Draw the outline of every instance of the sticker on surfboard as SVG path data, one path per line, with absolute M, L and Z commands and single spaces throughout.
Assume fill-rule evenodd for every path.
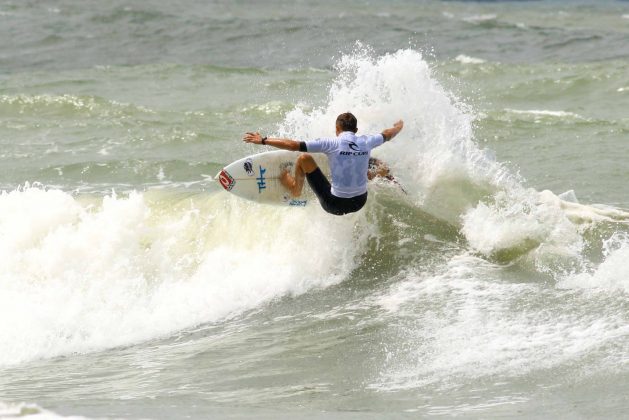
M 225 190 L 230 191 L 233 187 L 235 185 L 235 181 L 232 176 L 231 176 L 227 170 L 223 169 L 217 176 L 218 181 L 222 185 Z

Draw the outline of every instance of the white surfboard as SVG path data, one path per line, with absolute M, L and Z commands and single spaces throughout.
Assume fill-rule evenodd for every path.
M 240 197 L 261 203 L 289 206 L 305 206 L 311 203 L 317 203 L 316 197 L 305 181 L 303 193 L 299 198 L 293 198 L 287 189 L 281 185 L 279 177 L 284 168 L 288 168 L 293 175 L 295 162 L 300 152 L 279 150 L 255 154 L 236 161 L 225 167 L 217 174 L 215 178 L 225 190 Z M 324 174 L 329 177 L 329 167 L 326 156 L 321 154 L 312 155 Z

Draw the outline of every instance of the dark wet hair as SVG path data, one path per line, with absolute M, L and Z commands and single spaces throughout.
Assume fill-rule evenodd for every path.
M 351 113 L 347 112 L 339 115 L 336 120 L 336 125 L 343 131 L 350 131 L 356 133 L 357 131 L 357 120 L 355 116 Z

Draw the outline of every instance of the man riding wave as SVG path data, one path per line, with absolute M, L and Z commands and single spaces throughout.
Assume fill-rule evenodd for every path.
M 267 145 L 286 150 L 316 153 L 324 153 L 328 157 L 332 180 L 331 184 L 321 171 L 314 159 L 309 153 L 302 153 L 296 161 L 294 176 L 287 170 L 281 173 L 280 181 L 290 192 L 293 197 L 299 197 L 303 189 L 304 179 L 307 179 L 310 186 L 315 193 L 322 207 L 326 212 L 336 215 L 341 215 L 358 211 L 365 205 L 367 198 L 367 185 L 371 150 L 396 136 L 403 129 L 403 121 L 399 120 L 392 126 L 375 135 L 357 135 L 357 118 L 349 112 L 338 115 L 336 122 L 336 138 L 320 138 L 309 141 L 263 137 L 257 132 L 247 132 L 243 139 L 247 143 Z M 382 168 L 382 164 L 378 160 L 376 165 Z

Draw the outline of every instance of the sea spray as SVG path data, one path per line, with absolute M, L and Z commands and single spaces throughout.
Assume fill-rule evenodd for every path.
M 390 126 L 398 119 L 403 119 L 405 123 L 404 129 L 394 141 L 375 150 L 373 155 L 385 159 L 415 202 L 426 210 L 457 225 L 460 212 L 485 194 L 492 177 L 499 178 L 503 175 L 499 165 L 490 162 L 491 171 L 475 171 L 472 167 L 483 153 L 476 148 L 472 138 L 472 126 L 473 116 L 464 104 L 455 101 L 433 76 L 431 68 L 419 52 L 409 49 L 375 58 L 368 48 L 358 44 L 355 54 L 342 57 L 337 64 L 339 75 L 331 87 L 327 104 L 308 112 L 299 107 L 288 114 L 278 131 L 282 135 L 303 139 L 333 135 L 335 117 L 342 112 L 351 111 L 357 116 L 359 133 L 379 132 Z

